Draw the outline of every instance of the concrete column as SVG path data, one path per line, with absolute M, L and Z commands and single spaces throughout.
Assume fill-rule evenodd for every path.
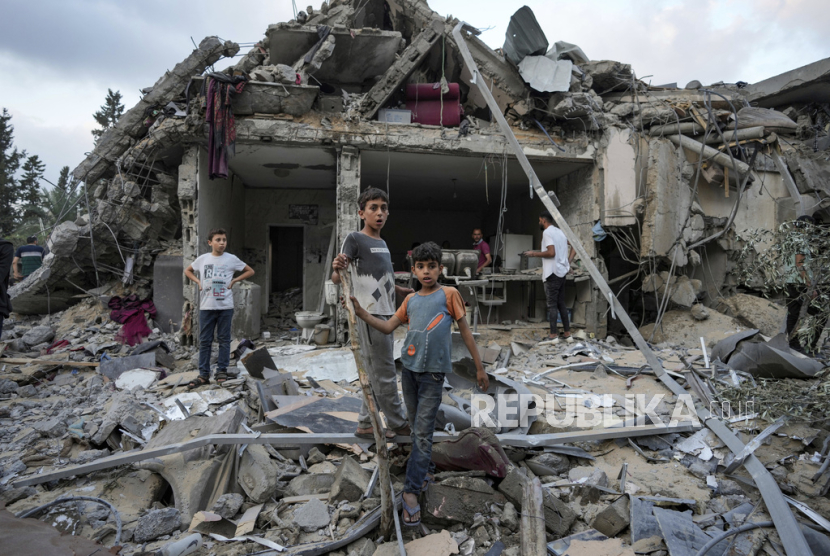
M 336 218 L 337 234 L 337 241 L 335 253 L 339 252 L 340 247 L 348 234 L 359 229 L 360 220 L 358 214 L 358 200 L 360 193 L 360 151 L 355 147 L 346 145 L 339 151 L 336 199 L 337 214 Z M 337 342 L 345 343 L 345 332 L 347 328 L 345 324 L 344 310 L 338 305 L 337 310 Z
M 179 167 L 177 192 L 181 209 L 182 225 L 182 245 L 183 263 L 185 269 L 198 255 L 198 182 L 199 178 L 198 171 L 198 146 L 191 146 L 186 148 Z M 197 293 L 193 284 L 185 278 L 183 284 L 183 291 L 184 301 L 182 309 L 182 324 L 181 340 L 183 345 L 196 345 L 195 340 L 198 336 L 198 301 L 196 297 Z M 190 322 L 189 333 L 185 333 L 184 327 Z

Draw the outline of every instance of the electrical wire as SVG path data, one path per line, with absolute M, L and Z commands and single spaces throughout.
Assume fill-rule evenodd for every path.
M 775 527 L 775 524 L 771 521 L 760 522 L 748 523 L 717 535 L 705 544 L 694 556 L 704 556 L 716 545 L 727 538 L 753 529 Z

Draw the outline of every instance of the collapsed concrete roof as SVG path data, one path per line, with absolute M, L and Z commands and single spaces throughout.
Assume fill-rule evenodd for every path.
M 790 126 L 767 123 L 757 143 L 779 145 L 792 182 L 792 201 L 813 211 L 825 208 L 827 162 L 810 150 L 827 147 L 827 105 L 811 113 L 805 111 L 826 84 L 828 59 L 746 87 L 723 83 L 692 89 L 654 88 L 638 80 L 630 65 L 614 61 L 587 61 L 579 48 L 558 42 L 545 54 L 552 63 L 566 62 L 571 69 L 568 91 L 536 92 L 525 82 L 517 65 L 470 33 L 466 38 L 474 58 L 504 114 L 516 129 L 523 146 L 544 157 L 603 165 L 615 138 L 633 145 L 646 140 L 652 162 L 635 157 L 624 172 L 608 171 L 591 218 L 612 226 L 627 226 L 644 219 L 640 254 L 684 266 L 700 259 L 690 247 L 702 235 L 701 218 L 710 218 L 704 211 L 691 211 L 695 200 L 676 197 L 694 177 L 687 172 L 671 176 L 672 138 L 681 142 L 680 133 L 695 140 L 710 121 L 708 141 L 720 138 L 714 129 L 746 129 L 751 120 L 737 110 L 751 102 L 777 107 Z M 382 145 L 390 151 L 427 152 L 505 152 L 505 141 L 490 124 L 485 101 L 469 83 L 470 75 L 449 32 L 457 20 L 442 17 L 420 0 L 372 0 L 368 2 L 334 1 L 306 14 L 306 20 L 269 25 L 262 40 L 223 73 L 248 76 L 248 85 L 234 100 L 238 143 L 263 143 L 305 146 Z M 19 311 L 34 312 L 60 308 L 82 289 L 88 291 L 101 284 L 101 273 L 130 279 L 152 264 L 155 254 L 177 244 L 182 234 L 181 195 L 190 195 L 194 187 L 177 173 L 184 147 L 206 143 L 201 75 L 223 56 L 236 56 L 239 46 L 210 37 L 166 75 L 98 141 L 93 151 L 73 172 L 74 178 L 88 184 L 90 214 L 75 223 L 61 224 L 50 239 L 52 253 L 38 273 L 10 290 Z M 439 83 L 442 77 L 458 86 L 470 144 L 450 139 L 442 126 L 414 125 L 396 129 L 375 120 L 380 109 L 400 107 L 407 102 L 407 83 Z M 734 184 L 748 161 L 747 149 L 732 147 L 739 158 L 728 178 Z M 723 164 L 715 161 L 700 172 L 711 183 L 723 182 Z M 814 147 L 777 143 L 769 131 L 815 142 Z M 628 196 L 631 210 L 614 208 L 610 195 Z M 755 167 L 782 170 L 762 152 Z M 706 232 L 724 222 L 706 219 Z M 183 110 L 169 112 L 171 101 Z

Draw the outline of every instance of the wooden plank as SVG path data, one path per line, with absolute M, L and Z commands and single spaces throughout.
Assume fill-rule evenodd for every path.
M 367 360 L 370 350 L 360 348 L 368 344 L 358 331 L 357 318 L 354 306 L 351 300 L 352 284 L 352 272 L 355 265 L 351 265 L 345 272 L 339 272 L 340 279 L 347 316 L 350 345 L 358 372 L 364 402 L 367 408 L 373 430 L 377 454 L 377 463 L 379 471 L 378 481 L 381 486 L 381 535 L 388 538 L 394 526 L 394 495 L 387 487 L 392 485 L 389 469 L 387 442 L 367 370 Z
M 546 556 L 545 516 L 543 506 L 543 495 L 541 483 L 537 476 L 532 479 L 524 482 L 523 498 L 521 516 L 521 530 L 520 530 L 522 554 L 529 556 Z
M 87 367 L 97 367 L 101 364 L 98 362 L 85 362 L 61 361 L 42 359 L 18 358 L 0 358 L 0 365 L 6 364 L 15 365 L 45 365 L 64 366 Z

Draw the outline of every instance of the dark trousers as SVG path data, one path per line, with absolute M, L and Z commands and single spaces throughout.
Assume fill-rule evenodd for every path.
M 210 364 L 212 345 L 215 331 L 218 339 L 219 347 L 217 366 L 217 372 L 226 372 L 230 358 L 231 329 L 233 314 L 233 309 L 226 309 L 222 310 L 199 310 L 199 321 L 200 330 L 199 339 L 199 370 L 201 377 L 210 378 Z
M 786 330 L 788 338 L 791 332 L 796 328 L 804 299 L 803 295 L 806 291 L 805 286 L 789 285 L 786 292 L 787 314 Z M 814 351 L 818 341 L 826 324 L 826 318 L 818 318 L 812 342 L 807 346 L 803 346 L 803 348 L 810 352 Z M 802 349 L 801 344 L 797 336 L 789 341 L 791 347 L 798 350 Z M 807 310 L 807 316 L 817 316 L 821 311 L 810 304 Z M 811 299 L 806 301 L 810 303 Z
M 565 277 L 559 277 L 552 273 L 544 282 L 548 309 L 551 335 L 557 335 L 557 324 L 558 316 L 560 313 L 564 332 L 570 332 L 570 325 L 569 318 L 565 302 Z
M 413 372 L 404 367 L 402 371 L 402 390 L 412 434 L 412 451 L 407 466 L 404 492 L 419 494 L 427 474 L 434 466 L 431 460 L 433 437 L 437 414 L 442 398 L 445 375 L 443 373 Z

